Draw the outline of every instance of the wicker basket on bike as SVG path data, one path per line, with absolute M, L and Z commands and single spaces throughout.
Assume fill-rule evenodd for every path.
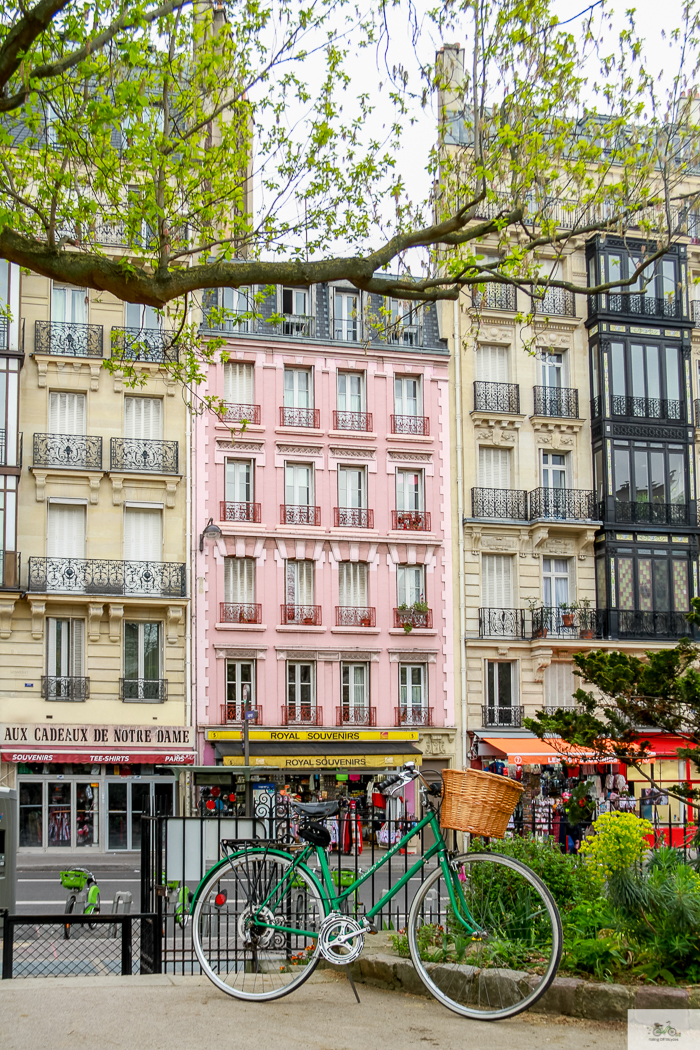
M 444 784 L 440 826 L 476 835 L 500 838 L 505 834 L 509 820 L 524 789 L 520 784 L 504 776 L 471 769 L 467 770 L 445 769 L 442 774 Z

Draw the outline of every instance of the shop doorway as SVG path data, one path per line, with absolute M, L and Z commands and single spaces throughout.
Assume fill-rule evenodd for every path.
M 71 780 L 46 778 L 47 780 L 19 781 L 20 805 L 20 828 L 19 847 L 78 849 L 100 847 L 102 830 L 100 820 L 100 786 L 98 780 Z

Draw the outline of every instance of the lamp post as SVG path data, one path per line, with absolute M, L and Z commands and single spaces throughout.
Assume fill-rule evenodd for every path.
M 215 541 L 221 539 L 223 535 L 220 527 L 213 522 L 213 518 L 210 517 L 209 521 L 200 535 L 199 544 L 199 551 L 204 552 L 204 542 L 205 540 Z

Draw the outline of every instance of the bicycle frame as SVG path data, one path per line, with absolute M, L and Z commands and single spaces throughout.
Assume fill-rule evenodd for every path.
M 269 927 L 277 931 L 314 938 L 318 936 L 317 932 L 265 922 L 260 913 L 285 886 L 286 881 L 293 879 L 296 871 L 314 851 L 318 859 L 324 886 L 319 886 L 331 911 L 338 911 L 343 901 L 380 869 L 420 831 L 429 825 L 435 837 L 435 842 L 387 891 L 365 916 L 370 921 L 407 883 L 432 857 L 438 855 L 453 912 L 470 936 L 478 934 L 478 927 L 470 913 L 458 879 L 454 880 L 448 857 L 448 853 L 435 812 L 431 809 L 424 817 L 387 851 L 385 855 L 350 885 L 340 893 L 336 893 L 325 851 L 322 847 L 308 844 L 294 860 L 290 868 L 259 905 L 255 920 L 257 925 Z M 308 868 L 304 865 L 306 871 L 311 874 Z

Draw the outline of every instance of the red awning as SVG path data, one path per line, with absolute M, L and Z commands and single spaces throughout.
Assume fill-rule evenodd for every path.
M 0 757 L 4 762 L 25 763 L 75 763 L 90 764 L 97 763 L 120 764 L 132 764 L 136 763 L 153 764 L 193 765 L 195 761 L 195 752 L 149 752 L 133 750 L 123 751 L 75 750 L 71 751 L 49 748 L 37 750 L 19 750 L 1 749 Z
M 652 752 L 652 756 L 660 759 L 669 758 L 676 758 L 676 753 L 679 748 L 686 748 L 695 746 L 691 742 L 673 734 L 661 733 L 650 733 L 646 734 L 638 733 L 637 738 L 639 742 L 648 741 Z

